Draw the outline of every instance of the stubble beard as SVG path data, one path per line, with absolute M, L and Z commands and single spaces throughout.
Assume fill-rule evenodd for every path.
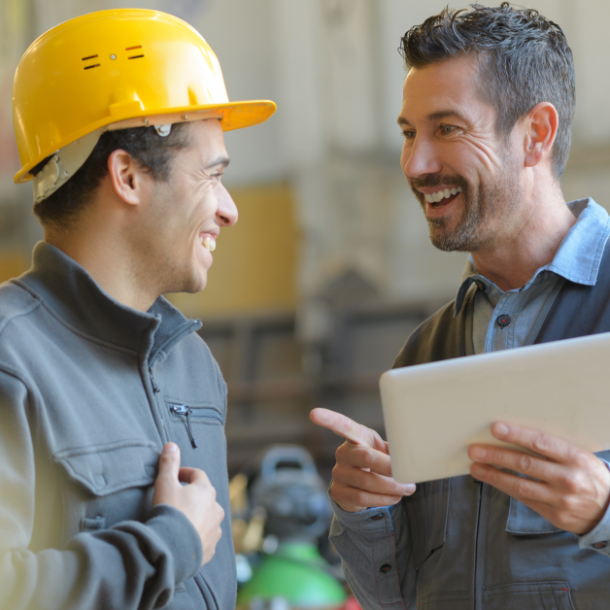
M 481 180 L 475 185 L 471 185 L 461 176 L 432 176 L 413 181 L 412 189 L 425 213 L 426 202 L 422 193 L 416 190 L 416 186 L 434 186 L 445 184 L 461 186 L 464 203 L 462 215 L 455 228 L 448 228 L 449 218 L 427 218 L 429 226 L 429 235 L 431 242 L 437 249 L 448 252 L 456 251 L 473 252 L 488 246 L 494 240 L 498 229 L 510 222 L 512 210 L 518 205 L 519 197 L 517 186 L 517 168 L 514 160 L 507 155 L 503 160 L 505 169 L 494 181 L 484 184 Z M 490 219 L 496 219 L 495 228 L 490 225 Z

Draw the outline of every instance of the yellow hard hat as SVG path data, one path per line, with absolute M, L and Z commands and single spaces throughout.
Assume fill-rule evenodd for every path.
M 24 54 L 15 73 L 13 92 L 13 120 L 22 167 L 14 178 L 17 184 L 32 179 L 31 170 L 45 159 L 54 155 L 57 162 L 46 177 L 47 187 L 53 181 L 55 190 L 78 169 L 90 154 L 102 133 L 107 130 L 149 125 L 169 125 L 176 122 L 213 118 L 219 118 L 224 131 L 262 123 L 274 113 L 276 105 L 267 100 L 229 102 L 219 62 L 209 45 L 195 29 L 175 16 L 152 10 L 118 9 L 95 12 L 62 23 L 39 37 Z M 39 196 L 48 189 L 44 185 L 39 189 Z

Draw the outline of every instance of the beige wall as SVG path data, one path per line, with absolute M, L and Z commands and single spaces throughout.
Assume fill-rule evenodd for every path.
M 237 225 L 222 230 L 218 240 L 213 263 L 208 275 L 208 285 L 204 291 L 193 295 L 182 294 L 170 295 L 169 299 L 187 314 L 196 317 L 212 317 L 273 310 L 293 310 L 296 304 L 295 278 L 298 237 L 294 216 L 292 190 L 286 183 L 277 185 L 231 188 L 230 192 L 239 210 L 239 219 Z

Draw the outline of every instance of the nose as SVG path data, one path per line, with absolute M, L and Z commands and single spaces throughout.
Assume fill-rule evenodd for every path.
M 401 164 L 403 172 L 406 178 L 417 178 L 427 174 L 434 174 L 440 172 L 442 166 L 438 156 L 436 148 L 433 143 L 428 140 L 416 135 L 412 143 L 406 141 L 403 147 L 401 158 Z
M 220 183 L 217 188 L 217 196 L 218 206 L 216 214 L 220 226 L 224 226 L 227 227 L 232 226 L 238 221 L 238 210 L 231 196 L 224 185 Z

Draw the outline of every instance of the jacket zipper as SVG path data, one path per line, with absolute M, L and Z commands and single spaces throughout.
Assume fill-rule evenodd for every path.
M 186 427 L 188 436 L 190 441 L 193 448 L 197 448 L 198 444 L 192 433 L 190 421 L 189 417 L 194 412 L 190 408 L 185 405 L 169 405 L 170 412 L 180 415 L 184 415 L 186 420 Z
M 155 393 L 159 393 L 160 390 L 156 382 L 153 374 L 152 367 L 149 367 L 149 371 L 150 379 L 154 394 Z

